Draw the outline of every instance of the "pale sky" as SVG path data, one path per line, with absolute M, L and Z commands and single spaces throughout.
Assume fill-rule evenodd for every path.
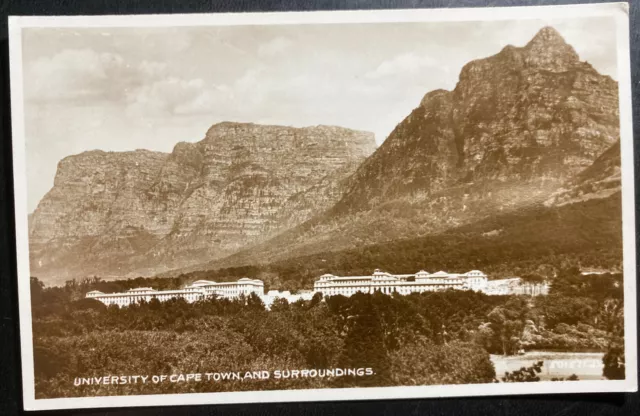
M 616 79 L 616 55 L 615 26 L 612 18 L 582 18 L 567 20 L 531 20 L 480 22 L 406 23 L 370 23 L 366 24 L 147 28 L 96 28 L 86 29 L 28 28 L 23 31 L 23 59 L 27 156 L 28 206 L 31 212 L 52 185 L 58 161 L 66 156 L 89 150 L 126 151 L 140 148 L 168 152 L 180 141 L 200 141 L 211 124 L 223 121 L 233 121 L 294 126 L 335 125 L 374 132 L 379 145 L 396 125 L 414 109 L 426 93 L 434 89 L 454 89 L 461 67 L 471 60 L 496 54 L 507 44 L 523 47 L 545 24 L 555 27 L 576 50 L 582 59 L 588 61 L 599 71 Z

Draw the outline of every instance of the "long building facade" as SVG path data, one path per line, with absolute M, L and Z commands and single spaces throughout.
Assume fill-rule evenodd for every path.
M 97 300 L 108 306 L 113 305 L 123 307 L 142 302 L 149 302 L 153 299 L 163 302 L 172 299 L 181 298 L 191 303 L 214 297 L 232 299 L 242 296 L 249 296 L 253 293 L 259 297 L 268 309 L 278 299 L 285 299 L 290 303 L 313 298 L 314 292 L 308 290 L 293 294 L 287 291 L 270 290 L 265 294 L 263 281 L 256 279 L 242 278 L 236 281 L 224 282 L 218 282 L 207 280 L 199 280 L 181 289 L 160 291 L 147 287 L 130 289 L 125 292 L 117 293 L 105 293 L 98 291 L 87 292 L 86 297 Z
M 87 293 L 86 297 L 98 300 L 107 305 L 127 306 L 135 303 L 146 302 L 156 299 L 162 302 L 176 298 L 182 298 L 191 303 L 213 296 L 224 298 L 236 298 L 242 295 L 249 296 L 252 292 L 260 297 L 264 297 L 264 283 L 257 279 L 242 278 L 237 281 L 231 282 L 218 282 L 206 280 L 200 280 L 188 285 L 181 289 L 175 290 L 158 291 L 151 288 L 136 288 L 120 293 L 111 293 L 107 294 L 99 291 L 92 291 Z
M 315 282 L 313 290 L 303 290 L 296 294 L 285 291 L 270 290 L 265 294 L 263 281 L 244 277 L 236 281 L 218 282 L 207 280 L 199 280 L 180 289 L 174 290 L 158 291 L 148 287 L 131 289 L 121 293 L 105 293 L 98 291 L 88 292 L 85 297 L 95 299 L 107 305 L 116 305 L 120 307 L 156 299 L 162 302 L 180 297 L 190 303 L 213 297 L 231 299 L 254 294 L 260 298 L 268 309 L 277 298 L 285 299 L 290 303 L 302 300 L 310 300 L 317 292 L 326 297 L 341 295 L 349 297 L 357 293 L 376 293 L 408 295 L 412 293 L 432 292 L 450 289 L 479 291 L 490 295 L 501 295 L 516 294 L 536 296 L 548 294 L 548 284 L 538 285 L 524 284 L 517 278 L 490 281 L 485 273 L 475 270 L 464 273 L 449 273 L 442 271 L 431 273 L 422 270 L 414 274 L 392 274 L 376 269 L 372 275 L 358 276 L 337 276 L 330 274 L 323 275 Z
M 366 276 L 336 276 L 329 274 L 322 275 L 314 284 L 314 291 L 321 293 L 325 296 L 342 295 L 347 297 L 359 292 L 364 293 L 381 292 L 387 294 L 397 293 L 403 295 L 452 289 L 481 291 L 487 286 L 488 278 L 484 273 L 478 270 L 473 270 L 463 274 L 449 273 L 442 271 L 431 273 L 422 270 L 414 274 L 391 274 L 376 269 L 372 275 Z

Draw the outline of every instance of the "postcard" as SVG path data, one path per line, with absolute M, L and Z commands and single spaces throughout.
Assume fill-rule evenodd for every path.
M 24 404 L 28 410 L 133 406 L 413 398 L 526 394 L 637 391 L 635 220 L 628 7 L 625 2 L 586 5 L 492 8 L 170 15 L 10 17 L 10 41 L 15 213 Z

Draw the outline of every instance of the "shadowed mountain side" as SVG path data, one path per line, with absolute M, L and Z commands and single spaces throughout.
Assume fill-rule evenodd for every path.
M 260 263 L 332 250 L 348 249 L 371 244 L 438 233 L 450 228 L 480 221 L 496 214 L 534 207 L 543 203 L 554 204 L 556 193 L 575 189 L 580 173 L 587 178 L 603 168 L 597 160 L 602 155 L 613 170 L 620 160 L 603 155 L 607 149 L 614 154 L 619 143 L 618 84 L 607 76 L 600 75 L 590 64 L 580 61 L 576 53 L 553 28 L 545 27 L 524 47 L 508 46 L 494 56 L 470 62 L 462 68 L 458 84 L 453 91 L 437 90 L 426 94 L 419 106 L 397 126 L 387 139 L 357 170 L 348 180 L 346 191 L 335 206 L 317 217 L 266 242 L 243 250 L 222 261 L 185 269 L 192 270 Z M 619 180 L 603 171 L 604 176 L 611 177 L 609 190 L 598 196 L 606 197 L 619 188 Z M 578 192 L 594 193 L 587 189 Z
M 589 199 L 606 197 L 620 191 L 621 187 L 621 171 L 620 148 L 619 140 L 600 156 L 590 167 L 586 169 L 570 181 L 562 188 L 555 192 L 545 203 L 545 205 L 560 205 L 569 203 L 573 203 Z
M 479 222 L 425 237 L 401 240 L 337 251 L 330 251 L 240 267 L 217 268 L 181 274 L 189 280 L 225 278 L 248 275 L 263 279 L 268 286 L 289 289 L 310 288 L 318 277 L 325 273 L 340 275 L 370 275 L 375 267 L 395 273 L 414 273 L 422 268 L 429 271 L 446 270 L 461 272 L 478 268 L 494 278 L 533 275 L 552 277 L 557 269 L 572 266 L 619 271 L 622 265 L 621 201 L 619 192 L 605 198 L 596 198 L 573 204 L 547 207 L 540 206 L 495 216 Z

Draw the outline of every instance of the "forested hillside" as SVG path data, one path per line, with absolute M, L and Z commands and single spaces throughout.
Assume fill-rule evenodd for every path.
M 322 253 L 264 264 L 188 273 L 179 277 L 185 280 L 209 279 L 220 280 L 246 276 L 263 279 L 269 287 L 291 290 L 311 288 L 315 280 L 324 273 L 339 275 L 370 275 L 376 267 L 392 273 L 414 273 L 422 269 L 432 272 L 443 270 L 454 272 L 464 272 L 474 269 L 482 270 L 492 278 L 537 274 L 545 278 L 552 278 L 559 268 L 571 266 L 621 271 L 622 253 L 621 210 L 620 192 L 610 197 L 555 207 L 537 207 L 502 215 L 497 215 L 481 222 L 426 237 L 394 241 L 389 243 L 365 246 L 348 250 Z M 389 212 L 389 221 L 393 221 L 393 212 Z
M 538 349 L 562 351 L 609 351 L 605 370 L 610 377 L 621 377 L 620 360 L 622 349 L 622 278 L 621 274 L 582 276 L 576 268 L 560 271 L 549 296 L 532 298 L 521 296 L 489 296 L 475 292 L 454 290 L 410 295 L 358 294 L 351 297 L 335 296 L 323 299 L 319 293 L 312 300 L 289 304 L 285 301 L 276 302 L 268 312 L 257 296 L 234 300 L 212 299 L 189 304 L 181 300 L 145 303 L 120 309 L 116 306 L 107 307 L 96 300 L 79 298 L 79 294 L 102 286 L 98 278 L 72 283 L 59 288 L 46 288 L 36 279 L 32 279 L 34 350 L 37 398 L 190 392 L 335 387 L 480 383 L 494 382 L 496 375 L 488 353 L 513 354 L 522 349 Z M 105 375 L 145 375 L 267 370 L 357 368 L 372 370 L 372 375 L 289 379 L 234 380 L 219 382 L 74 386 L 75 377 L 101 377 Z M 130 281 L 110 283 L 127 287 Z

